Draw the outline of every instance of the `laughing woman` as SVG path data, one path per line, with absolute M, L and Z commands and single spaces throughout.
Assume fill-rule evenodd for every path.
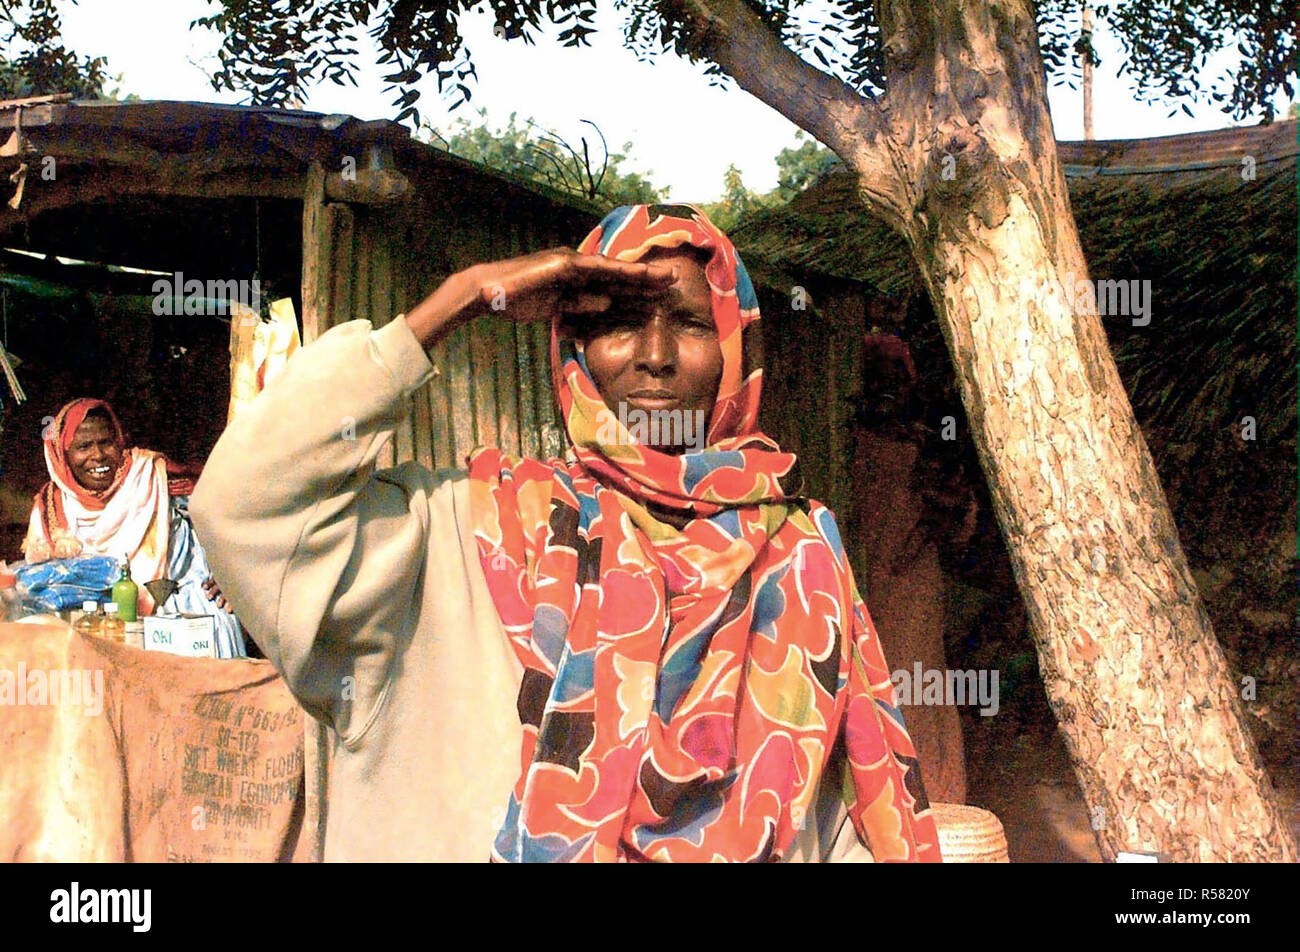
M 326 859 L 494 859 L 506 861 L 671 861 L 815 859 L 939 860 L 937 835 L 875 632 L 856 590 L 831 512 L 801 495 L 796 459 L 759 432 L 758 310 L 749 280 L 731 242 L 692 206 L 625 206 L 610 214 L 581 245 L 478 266 L 454 275 L 412 312 L 377 330 L 361 320 L 333 329 L 301 353 L 220 440 L 194 496 L 194 516 L 229 595 L 305 707 L 332 729 Z M 413 462 L 376 473 L 374 463 L 410 395 L 435 373 L 425 351 L 482 313 L 552 324 L 552 377 L 570 442 L 567 457 L 541 462 L 478 449 L 465 472 L 432 473 Z M 633 416 L 660 426 L 630 428 Z
M 132 577 L 139 586 L 139 615 L 152 614 L 156 607 L 144 583 L 169 577 L 179 584 L 167 607 L 184 612 L 214 615 L 218 657 L 244 657 L 246 652 L 240 626 L 209 573 L 203 549 L 195 535 L 188 513 L 188 494 L 193 487 L 193 474 L 153 451 L 127 446 L 118 418 L 106 401 L 84 398 L 65 404 L 47 429 L 43 442 L 49 480 L 36 495 L 23 550 L 28 562 L 86 554 L 129 559 Z

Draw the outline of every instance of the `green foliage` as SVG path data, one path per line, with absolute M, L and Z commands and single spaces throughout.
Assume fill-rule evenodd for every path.
M 107 77 L 105 73 L 106 59 L 102 57 L 80 57 L 63 46 L 61 40 L 61 19 L 54 0 L 0 0 L 0 36 L 5 44 L 6 54 L 0 58 L 0 98 L 11 99 L 70 92 L 76 98 L 102 98 L 102 90 Z
M 784 205 L 830 170 L 841 163 L 834 153 L 800 131 L 796 133 L 796 140 L 806 140 L 794 148 L 783 148 L 776 158 L 778 169 L 778 186 L 767 193 L 758 193 L 745 187 L 740 171 L 733 163 L 724 174 L 724 194 L 719 201 L 702 206 L 709 218 L 725 232 L 736 227 L 748 216 L 761 210 Z
M 633 143 L 624 143 L 621 153 L 609 153 L 602 172 L 591 168 L 587 139 L 575 150 L 557 136 L 541 129 L 531 119 L 522 121 L 512 112 L 504 128 L 490 129 L 485 109 L 479 110 L 477 123 L 459 117 L 444 134 L 426 123 L 417 133 L 417 138 L 437 144 L 451 153 L 523 179 L 543 184 L 572 195 L 596 201 L 601 206 L 660 202 L 664 195 L 642 173 L 622 171 Z M 776 158 L 780 184 L 770 192 L 760 193 L 745 186 L 741 172 L 733 163 L 724 174 L 724 194 L 718 201 L 702 205 L 707 215 L 725 231 L 737 225 L 743 218 L 762 209 L 784 204 L 839 162 L 835 154 L 799 131 L 795 139 L 803 141 L 796 148 L 783 148 Z
M 258 104 L 281 105 L 300 97 L 317 81 L 354 82 L 357 32 L 370 28 L 381 46 L 380 64 L 390 67 L 385 78 L 396 92 L 397 120 L 419 120 L 417 81 L 432 74 L 453 108 L 469 100 L 476 75 L 472 57 L 458 29 L 460 13 L 485 5 L 492 12 L 499 37 L 532 44 L 546 27 L 559 27 L 558 40 L 563 46 L 588 46 L 597 0 L 321 0 L 306 4 L 285 4 L 270 0 L 213 0 L 221 10 L 194 22 L 225 35 L 213 88 L 247 91 Z M 1091 0 L 1094 29 L 1105 28 L 1117 35 L 1125 51 L 1123 63 L 1111 64 L 1130 76 L 1140 99 L 1211 100 L 1238 119 L 1265 111 L 1278 89 L 1291 94 L 1296 74 L 1297 5 L 1267 0 L 1131 0 L 1099 4 Z M 886 83 L 885 60 L 874 0 L 830 0 L 805 13 L 806 0 L 748 0 L 747 5 L 788 48 L 867 95 L 881 91 Z M 708 39 L 694 31 L 679 0 L 614 0 L 625 16 L 624 42 L 641 56 L 672 52 L 706 64 L 710 73 L 721 78 L 721 71 L 708 59 Z M 1054 82 L 1073 81 L 1081 52 L 1096 58 L 1080 26 L 1080 0 L 1031 0 L 1045 67 Z M 1224 50 L 1241 58 L 1234 71 L 1211 77 L 1202 67 Z
M 778 186 L 772 194 L 776 203 L 785 203 L 818 180 L 821 176 L 840 163 L 837 156 L 815 140 L 809 138 L 796 148 L 783 148 L 776 158 L 778 169 Z M 805 134 L 801 130 L 795 135 L 796 140 L 805 140 Z
M 122 86 L 124 78 L 124 73 L 112 77 L 112 86 L 101 90 L 95 98 L 108 101 L 119 102 L 139 102 L 143 101 L 140 95 L 133 93 L 122 96 Z
M 740 170 L 732 163 L 724 174 L 724 193 L 721 199 L 716 202 L 703 204 L 702 208 L 713 222 L 726 233 L 737 225 L 742 218 L 767 205 L 767 197 L 752 191 L 745 187 Z
M 1177 104 L 1170 115 L 1181 109 L 1191 116 L 1190 102 L 1210 102 L 1239 120 L 1260 113 L 1272 119 L 1269 103 L 1279 89 L 1291 96 L 1296 78 L 1297 5 L 1267 0 L 1123 0 L 1105 3 L 1090 1 L 1094 31 L 1104 25 L 1119 39 L 1124 51 L 1122 62 L 1109 65 L 1131 78 L 1137 99 L 1143 102 L 1170 101 Z M 1099 62 L 1088 38 L 1081 35 L 1080 10 L 1082 0 L 1038 0 L 1037 9 L 1040 49 L 1050 77 L 1073 85 L 1079 80 L 1079 54 L 1086 50 L 1096 66 Z M 1205 69 L 1207 61 L 1222 51 L 1241 57 L 1236 69 L 1213 76 Z
M 416 137 L 441 144 L 449 152 L 526 180 L 547 185 L 560 191 L 605 205 L 652 203 L 660 200 L 661 194 L 645 176 L 652 175 L 622 170 L 632 143 L 624 143 L 622 152 L 610 153 L 598 128 L 585 120 L 599 139 L 600 153 L 593 154 L 595 142 L 583 136 L 576 148 L 560 137 L 542 129 L 530 119 L 520 124 L 516 113 L 511 113 L 506 127 L 496 130 L 489 129 L 485 110 L 478 110 L 479 122 L 474 124 L 462 117 L 456 120 L 445 135 L 427 125 L 422 126 Z

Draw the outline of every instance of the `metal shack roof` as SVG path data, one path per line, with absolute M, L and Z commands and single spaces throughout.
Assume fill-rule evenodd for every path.
M 0 103 L 0 125 L 11 129 L 0 151 L 0 162 L 49 154 L 59 161 L 99 162 L 122 167 L 143 167 L 164 192 L 170 175 L 183 190 L 186 175 L 229 173 L 228 190 L 233 194 L 299 198 L 302 184 L 297 178 L 315 160 L 334 170 L 342 157 L 373 146 L 390 147 L 402 163 L 441 165 L 499 182 L 503 188 L 521 190 L 573 211 L 592 214 L 598 210 L 590 203 L 547 187 L 481 165 L 412 138 L 407 127 L 388 120 L 362 120 L 352 116 L 276 108 L 179 101 L 117 102 L 42 97 Z M 242 170 L 280 173 L 241 183 L 236 173 Z
M 467 228 L 499 233 L 527 220 L 551 219 L 565 236 L 584 233 L 600 217 L 601 209 L 572 196 L 493 170 L 412 138 L 407 127 L 387 120 L 365 121 L 349 115 L 206 103 L 77 101 L 61 96 L 0 103 L 0 213 L 0 246 L 112 264 L 187 270 L 203 267 L 230 271 L 259 259 L 266 274 L 281 256 L 282 283 L 290 280 L 302 229 L 301 204 L 313 174 L 324 175 L 325 200 L 384 212 L 392 222 L 407 217 L 444 219 L 452 202 L 497 207 L 493 222 L 459 213 Z

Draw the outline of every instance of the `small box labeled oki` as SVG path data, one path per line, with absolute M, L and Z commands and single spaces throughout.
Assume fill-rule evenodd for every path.
M 143 633 L 144 649 L 192 657 L 216 657 L 215 618 L 210 615 L 179 615 L 175 616 L 145 616 Z

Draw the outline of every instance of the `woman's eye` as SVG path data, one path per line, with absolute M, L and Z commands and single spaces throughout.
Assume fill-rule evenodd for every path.
M 681 322 L 689 329 L 694 332 L 704 332 L 711 333 L 715 331 L 715 327 L 712 320 L 694 315 L 685 315 L 680 318 Z
M 587 333 L 589 337 L 596 337 L 600 336 L 630 333 L 640 326 L 641 322 L 637 320 L 617 315 L 607 315 L 587 323 Z

